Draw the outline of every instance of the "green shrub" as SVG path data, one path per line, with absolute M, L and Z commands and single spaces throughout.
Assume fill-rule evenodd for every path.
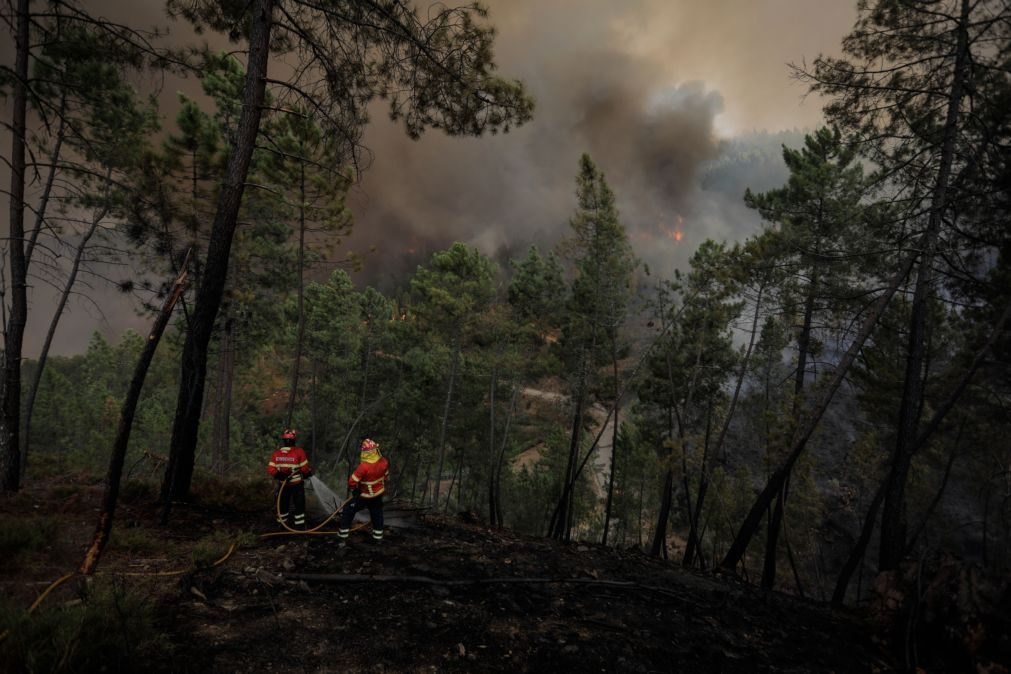
M 97 671 L 136 671 L 157 661 L 158 654 L 165 649 L 165 642 L 155 628 L 153 610 L 143 596 L 114 581 L 96 581 L 83 590 L 79 600 L 61 605 L 51 599 L 31 615 L 5 598 L 0 598 L 0 631 L 9 630 L 9 636 L 0 645 L 0 671 L 21 672 L 28 674 Z
M 52 542 L 57 530 L 57 521 L 54 517 L 44 516 L 30 516 L 21 518 L 8 518 L 0 523 L 0 557 L 11 559 L 24 552 L 42 549 Z
M 166 546 L 166 540 L 146 529 L 137 527 L 127 528 L 113 528 L 110 538 L 109 546 L 123 552 L 134 553 L 149 553 L 164 550 Z

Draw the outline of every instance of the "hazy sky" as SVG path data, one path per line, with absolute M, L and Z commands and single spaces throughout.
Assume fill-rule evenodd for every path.
M 508 135 L 477 139 L 450 139 L 434 132 L 411 142 L 378 111 L 365 139 L 374 159 L 351 201 L 357 227 L 348 246 L 360 252 L 376 245 L 361 280 L 390 281 L 424 260 L 423 255 L 458 238 L 501 258 L 520 253 L 532 241 L 549 246 L 564 234 L 574 205 L 574 177 L 580 153 L 589 152 L 606 173 L 635 246 L 656 266 L 679 266 L 704 236 L 738 236 L 740 227 L 698 192 L 697 178 L 699 165 L 719 155 L 719 139 L 752 130 L 779 130 L 817 125 L 821 118 L 819 100 L 803 100 L 804 88 L 791 80 L 787 63 L 810 60 L 820 52 L 834 53 L 855 18 L 854 1 L 837 0 L 489 0 L 490 20 L 498 29 L 495 53 L 502 74 L 522 79 L 537 101 L 534 121 Z M 74 303 L 53 348 L 56 353 L 80 352 L 92 331 L 98 328 L 115 339 L 127 327 L 144 330 L 148 323 L 113 293 L 95 289 L 105 316 L 81 302 Z M 158 0 L 138 0 L 127 5 L 105 1 L 102 12 L 121 19 L 128 10 L 139 25 L 167 25 L 179 41 L 190 38 L 188 27 L 168 21 Z M 53 304 L 52 290 L 40 286 L 35 292 L 24 352 L 36 354 Z M 662 236 L 676 227 L 685 231 L 684 242 Z M 164 112 L 168 125 L 175 110 L 168 103 Z M 9 138 L 3 138 L 2 150 L 9 152 Z

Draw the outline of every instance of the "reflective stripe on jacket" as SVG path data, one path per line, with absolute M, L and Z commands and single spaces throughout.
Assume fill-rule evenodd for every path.
M 305 453 L 301 447 L 283 447 L 274 451 L 270 461 L 267 466 L 267 472 L 272 476 L 279 474 L 288 476 L 290 483 L 296 483 L 301 482 L 303 477 L 311 471 Z
M 385 483 L 389 473 L 389 463 L 384 456 L 374 463 L 361 462 L 347 481 L 350 489 L 359 490 L 363 498 L 370 498 L 378 496 L 385 491 Z

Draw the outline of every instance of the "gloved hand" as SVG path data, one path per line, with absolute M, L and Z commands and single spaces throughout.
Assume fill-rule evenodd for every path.
M 360 490 L 356 489 L 353 489 L 351 492 L 352 496 L 356 498 L 360 496 Z
M 278 481 L 283 481 L 286 479 L 286 475 L 279 471 L 274 473 L 273 478 Z
M 303 478 L 305 479 L 309 479 L 313 477 L 314 473 L 311 470 L 303 474 Z

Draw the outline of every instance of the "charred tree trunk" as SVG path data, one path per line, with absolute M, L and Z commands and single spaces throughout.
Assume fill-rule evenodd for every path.
M 131 383 L 121 411 L 118 429 L 111 456 L 99 518 L 93 538 L 79 570 L 83 575 L 92 575 L 111 533 L 123 468 L 134 416 L 143 387 L 147 372 L 165 328 L 170 320 L 173 309 L 186 283 L 186 267 L 176 280 L 172 291 L 166 299 L 150 333 L 136 365 Z
M 265 94 L 267 65 L 275 0 L 256 0 L 252 8 L 248 63 L 243 93 L 242 108 L 234 145 L 230 153 L 207 248 L 207 258 L 181 360 L 180 385 L 168 463 L 161 490 L 164 507 L 162 521 L 167 521 L 171 499 L 188 497 L 192 479 L 206 374 L 208 348 L 221 302 L 226 280 L 231 247 L 244 188 L 257 136 Z
M 912 459 L 919 421 L 918 407 L 923 393 L 925 374 L 927 316 L 932 292 L 933 265 L 943 217 L 948 201 L 949 180 L 955 156 L 961 104 L 964 92 L 969 57 L 968 38 L 970 0 L 962 0 L 959 20 L 953 78 L 948 98 L 937 177 L 932 193 L 927 229 L 920 243 L 921 256 L 914 286 L 904 384 L 898 414 L 896 443 L 891 462 L 892 466 L 883 504 L 879 566 L 880 570 L 890 570 L 897 567 L 902 558 L 905 547 L 905 531 L 904 492 Z
M 9 201 L 11 306 L 4 336 L 4 375 L 2 385 L 2 425 L 0 429 L 0 491 L 15 492 L 20 488 L 21 357 L 24 332 L 27 319 L 27 272 L 25 254 L 24 217 L 27 89 L 29 56 L 29 0 L 18 0 L 12 22 L 15 27 L 15 58 L 11 121 L 12 137 L 10 168 L 11 173 Z
M 674 477 L 673 469 L 668 468 L 665 476 L 663 490 L 661 496 L 661 504 L 656 526 L 649 554 L 651 557 L 662 558 L 667 558 L 668 555 L 666 541 L 669 518 L 672 504 Z

